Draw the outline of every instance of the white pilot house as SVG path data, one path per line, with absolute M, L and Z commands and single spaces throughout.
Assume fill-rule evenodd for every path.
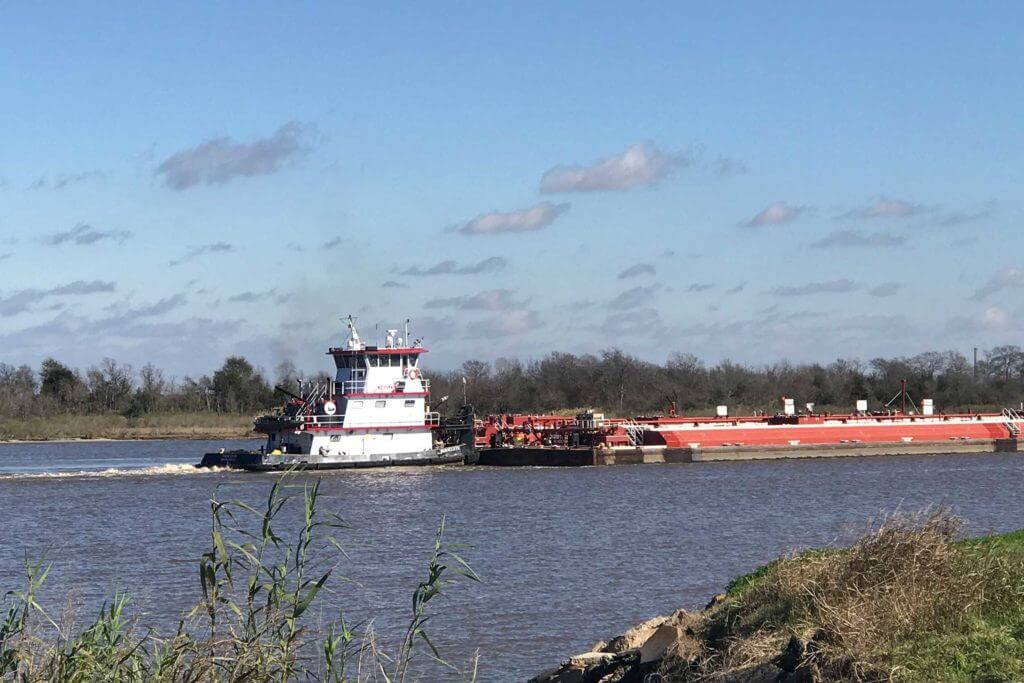
M 276 469 L 293 466 L 323 469 L 327 468 L 456 462 L 463 460 L 463 453 L 459 446 L 442 446 L 435 438 L 440 416 L 429 410 L 429 381 L 423 377 L 418 366 L 420 356 L 427 351 L 418 343 L 399 336 L 397 330 L 388 330 L 384 346 L 364 345 L 351 317 L 347 320 L 350 336 L 344 347 L 328 349 L 335 361 L 336 375 L 333 381 L 311 386 L 301 395 L 291 394 L 291 399 L 280 413 L 260 417 L 256 420 L 255 431 L 267 434 L 267 443 L 261 453 L 249 456 L 259 456 L 259 462 L 245 462 L 246 466 L 262 469 Z

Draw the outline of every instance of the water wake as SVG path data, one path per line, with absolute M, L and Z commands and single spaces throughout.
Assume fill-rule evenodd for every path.
M 87 469 L 56 471 L 22 471 L 0 472 L 0 481 L 14 479 L 58 479 L 130 477 L 169 475 L 192 475 L 230 471 L 230 468 L 221 467 L 207 468 L 196 468 L 192 463 L 168 463 L 159 465 L 135 467 L 123 467 L 100 469 Z

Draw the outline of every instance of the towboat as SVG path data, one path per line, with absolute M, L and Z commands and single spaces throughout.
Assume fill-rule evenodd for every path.
M 288 399 L 281 409 L 255 419 L 254 431 L 266 436 L 266 443 L 259 450 L 207 453 L 197 467 L 226 467 L 250 470 L 319 469 L 462 463 L 472 451 L 472 435 L 469 429 L 459 430 L 452 425 L 473 424 L 472 414 L 463 409 L 453 423 L 442 424 L 439 413 L 430 409 L 430 382 L 423 375 L 418 361 L 426 351 L 418 340 L 410 341 L 407 322 L 404 338 L 394 329 L 388 330 L 383 345 L 366 345 L 359 335 L 353 317 L 348 317 L 349 339 L 343 347 L 331 347 L 327 352 L 334 360 L 336 370 L 335 379 L 324 383 L 300 385 L 298 394 L 276 386 Z

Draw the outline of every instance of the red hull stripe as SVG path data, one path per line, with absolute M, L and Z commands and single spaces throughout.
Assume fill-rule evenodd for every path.
M 1008 431 L 1002 424 L 990 422 L 977 423 L 959 423 L 879 425 L 873 427 L 864 425 L 837 427 L 764 428 L 754 429 L 739 427 L 734 428 L 667 430 L 645 432 L 645 438 L 653 445 L 666 445 L 672 447 L 685 447 L 692 443 L 705 447 L 732 445 L 756 446 L 765 445 L 789 445 L 793 442 L 822 445 L 856 442 L 873 443 L 894 443 L 909 439 L 916 441 L 952 441 L 966 439 L 1000 439 L 1008 437 Z

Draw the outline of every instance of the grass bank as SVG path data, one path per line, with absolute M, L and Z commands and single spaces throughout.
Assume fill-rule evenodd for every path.
M 1024 531 L 973 539 L 960 539 L 962 522 L 946 512 L 883 519 L 850 547 L 813 550 L 776 560 L 736 579 L 699 614 L 680 612 L 651 620 L 536 679 L 548 683 L 571 681 L 575 672 L 583 682 L 613 674 L 627 680 L 767 683 L 771 681 L 1024 681 Z
M 945 513 L 935 513 L 922 518 L 892 518 L 868 533 L 847 550 L 815 550 L 778 561 L 733 581 L 721 602 L 709 610 L 698 632 L 706 647 L 697 671 L 714 678 L 727 678 L 731 673 L 771 664 L 809 680 L 1024 681 L 1024 531 L 957 542 L 961 522 Z
M 152 439 L 175 438 L 204 438 L 215 439 L 242 438 L 252 436 L 252 416 L 246 415 L 215 413 L 159 413 L 130 418 L 117 414 L 85 415 L 58 415 L 43 417 L 14 417 L 0 416 L 0 441 L 40 441 L 70 439 Z

